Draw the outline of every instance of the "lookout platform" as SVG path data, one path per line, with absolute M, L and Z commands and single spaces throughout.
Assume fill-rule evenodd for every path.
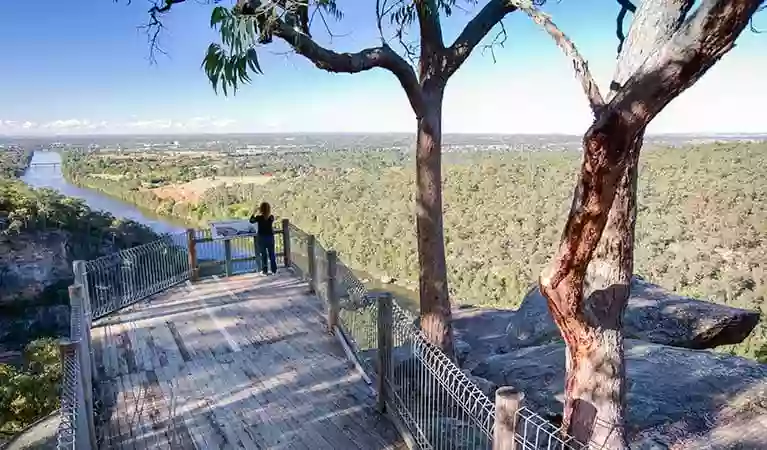
M 224 278 L 215 277 L 194 283 L 188 281 L 94 322 L 91 334 L 96 373 L 94 379 L 97 395 L 97 430 L 102 449 L 400 449 L 406 447 L 386 416 L 377 412 L 375 394 L 328 331 L 322 317 L 320 300 L 309 294 L 308 284 L 286 271 L 275 276 L 248 274 Z

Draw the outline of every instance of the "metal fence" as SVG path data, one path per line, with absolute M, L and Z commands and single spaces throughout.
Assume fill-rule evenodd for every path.
M 85 263 L 85 273 L 76 281 L 85 285 L 85 298 L 91 306 L 94 319 L 104 316 L 184 281 L 190 278 L 190 270 L 187 232 L 166 235 L 155 241 L 95 259 Z
M 57 448 L 62 450 L 67 449 L 90 450 L 96 447 L 93 407 L 91 343 L 90 338 L 90 321 L 91 315 L 89 305 L 83 301 L 83 285 L 73 285 L 69 287 L 70 301 L 70 337 L 60 341 L 60 349 L 62 365 L 62 383 L 60 401 L 60 420 L 57 432 Z M 75 268 L 76 274 L 79 269 L 76 264 Z
M 523 395 L 504 388 L 497 391 L 494 402 L 451 360 L 439 349 L 431 345 L 417 324 L 416 318 L 403 308 L 387 293 L 370 293 L 349 267 L 339 261 L 336 252 L 325 250 L 315 237 L 283 220 L 282 239 L 276 239 L 279 251 L 296 274 L 309 280 L 312 289 L 322 301 L 329 327 L 369 383 L 375 383 L 381 409 L 387 412 L 411 448 L 426 449 L 451 449 L 580 450 L 587 447 L 577 443 L 550 422 L 522 405 Z M 167 235 L 158 241 L 91 261 L 74 263 L 75 285 L 70 287 L 72 321 L 70 339 L 61 342 L 63 372 L 58 449 L 89 449 L 97 447 L 93 420 L 92 377 L 93 366 L 90 339 L 91 321 L 194 277 L 204 260 L 220 261 L 222 252 L 227 274 L 258 269 L 257 244 L 253 236 L 239 236 L 233 239 L 212 239 L 206 230 Z M 235 268 L 238 263 L 250 265 Z
M 335 252 L 325 250 L 314 237 L 296 228 L 290 230 L 292 263 L 296 272 L 308 279 L 322 303 L 329 322 L 348 354 L 370 383 L 376 385 L 380 404 L 387 412 L 411 448 L 473 450 L 494 449 L 537 450 L 579 450 L 586 448 L 569 437 L 558 427 L 522 404 L 523 394 L 515 393 L 515 402 L 500 404 L 500 391 L 493 401 L 451 360 L 439 349 L 431 345 L 417 324 L 416 318 L 403 308 L 387 293 L 370 293 L 350 268 L 337 258 Z M 497 419 L 506 424 L 499 427 Z

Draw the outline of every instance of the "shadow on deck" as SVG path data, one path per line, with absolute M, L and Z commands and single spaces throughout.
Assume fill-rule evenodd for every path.
M 101 448 L 120 449 L 230 449 L 395 449 L 405 448 L 390 422 L 375 410 L 375 394 L 347 359 L 337 341 L 327 333 L 320 310 L 320 300 L 308 294 L 308 285 L 287 273 L 271 277 L 252 274 L 183 284 L 100 320 L 93 325 L 92 336 L 100 398 L 101 422 L 98 426 Z

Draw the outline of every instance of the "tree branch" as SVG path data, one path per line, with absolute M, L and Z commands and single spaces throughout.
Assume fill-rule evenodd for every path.
M 385 43 L 378 47 L 364 49 L 355 53 L 340 53 L 324 48 L 308 37 L 287 24 L 283 20 L 277 19 L 274 35 L 282 39 L 292 47 L 296 52 L 311 61 L 315 66 L 328 72 L 345 73 L 356 73 L 376 68 L 387 69 L 396 76 L 406 93 L 412 108 L 419 118 L 423 110 L 423 101 L 418 80 L 413 69 L 400 55 L 395 52 Z
M 618 92 L 584 137 L 584 159 L 581 179 L 577 187 L 561 244 L 553 263 L 540 279 L 542 290 L 552 295 L 562 280 L 578 289 L 577 295 L 564 299 L 574 307 L 582 301 L 580 294 L 587 266 L 602 234 L 610 206 L 614 199 L 616 183 L 628 159 L 629 144 L 666 105 L 694 83 L 725 54 L 733 47 L 736 39 L 749 23 L 750 19 L 764 0 L 703 0 L 702 4 L 665 45 L 655 51 Z
M 588 100 L 593 113 L 596 118 L 604 107 L 604 100 L 596 83 L 588 67 L 588 64 L 579 52 L 570 38 L 561 31 L 551 19 L 549 15 L 545 14 L 536 8 L 530 0 L 508 0 L 512 3 L 519 9 L 531 17 L 534 22 L 542 27 L 554 40 L 557 45 L 572 61 L 576 78 L 580 83 L 585 94 Z
M 441 54 L 444 50 L 444 44 L 439 15 L 439 11 L 436 0 L 415 0 L 415 6 L 417 13 L 419 22 L 421 41 L 421 59 L 425 59 L 431 57 L 435 54 Z
M 663 46 L 672 38 L 682 25 L 695 0 L 644 0 L 638 9 L 632 11 L 634 16 L 629 29 L 625 44 L 619 53 L 616 68 L 607 99 L 608 103 L 629 79 L 642 65 L 652 53 Z
M 617 1 L 621 7 L 621 9 L 616 19 L 616 34 L 618 38 L 619 42 L 617 53 L 620 54 L 623 48 L 625 37 L 623 30 L 623 24 L 625 17 L 628 12 L 635 14 L 636 12 L 636 6 L 629 0 L 617 0 Z
M 516 6 L 504 0 L 490 0 L 474 18 L 470 20 L 451 46 L 446 50 L 446 58 L 445 73 L 446 77 L 451 76 L 465 61 L 473 50 L 490 31 L 494 27 L 508 14 L 516 10 Z
M 657 51 L 652 53 L 617 93 L 609 105 L 609 109 L 623 115 L 626 120 L 632 121 L 639 120 L 646 125 L 672 100 L 702 77 L 717 61 L 734 47 L 737 38 L 749 23 L 752 16 L 765 0 L 703 0 L 702 4 L 678 29 L 671 38 Z

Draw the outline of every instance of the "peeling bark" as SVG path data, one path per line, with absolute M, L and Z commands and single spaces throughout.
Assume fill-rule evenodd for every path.
M 567 371 L 563 425 L 570 435 L 582 442 L 610 449 L 628 449 L 624 426 L 625 406 L 625 376 L 622 322 L 632 276 L 638 163 L 645 127 L 670 102 L 693 84 L 728 51 L 762 0 L 706 0 L 688 20 L 684 19 L 693 2 L 689 0 L 648 0 L 641 4 L 619 63 L 608 104 L 597 115 L 594 123 L 584 137 L 584 157 L 569 216 L 557 255 L 540 279 L 541 292 L 546 296 L 551 314 L 567 345 Z

